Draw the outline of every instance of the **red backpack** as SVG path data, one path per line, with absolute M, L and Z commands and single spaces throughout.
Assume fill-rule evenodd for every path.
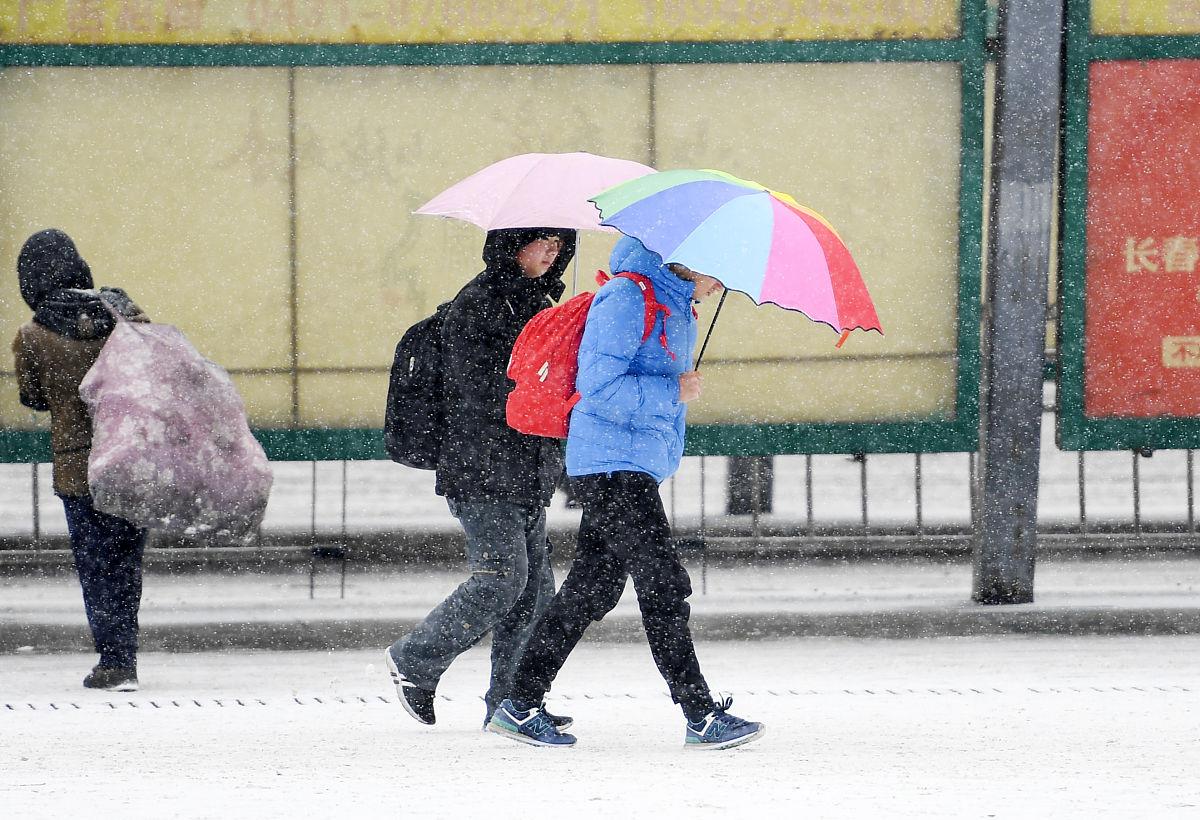
M 509 426 L 522 433 L 554 438 L 566 438 L 571 409 L 581 398 L 575 387 L 578 368 L 578 355 L 587 315 L 595 294 L 586 291 L 559 305 L 542 310 L 529 321 L 516 340 L 507 369 L 507 377 L 517 384 L 507 398 L 506 416 Z M 645 308 L 643 342 L 651 336 L 659 312 L 669 317 L 669 308 L 657 302 L 652 282 L 643 275 L 624 271 L 611 277 L 599 270 L 596 279 L 601 285 L 611 278 L 626 278 L 636 283 L 643 293 Z M 668 347 L 664 328 L 659 340 L 663 347 L 674 358 Z

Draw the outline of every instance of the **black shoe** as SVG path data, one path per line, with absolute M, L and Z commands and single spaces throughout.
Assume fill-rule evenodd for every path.
M 574 722 L 572 717 L 553 714 L 546 709 L 544 700 L 539 708 L 544 716 L 549 720 L 553 726 L 561 732 L 572 727 Z
M 126 667 L 103 667 L 97 664 L 82 682 L 85 688 L 124 692 L 132 692 L 138 689 L 138 683 L 136 666 Z
M 435 692 L 418 686 L 409 680 L 398 668 L 389 648 L 385 653 L 385 661 L 401 703 L 406 712 L 419 722 L 428 725 L 432 725 L 436 723 L 434 708 Z

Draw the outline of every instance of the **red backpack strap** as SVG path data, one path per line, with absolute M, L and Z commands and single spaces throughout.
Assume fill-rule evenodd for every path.
M 657 301 L 653 285 L 650 279 L 643 275 L 631 272 L 620 272 L 612 278 L 625 278 L 637 284 L 643 295 L 645 310 L 644 329 L 642 339 L 643 343 L 650 337 L 657 320 L 657 315 L 660 311 L 664 316 L 663 332 L 659 336 L 660 343 L 673 361 L 677 356 L 669 349 L 665 328 L 665 318 L 671 315 L 670 309 Z

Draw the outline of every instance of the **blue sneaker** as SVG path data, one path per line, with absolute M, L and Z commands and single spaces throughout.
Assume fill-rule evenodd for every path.
M 574 722 L 572 717 L 563 715 L 557 715 L 549 712 L 543 701 L 539 708 L 542 713 L 560 732 L 570 728 Z M 487 731 L 492 717 L 496 710 L 494 707 L 486 709 L 485 718 L 482 727 L 483 731 Z
M 487 731 L 511 738 L 530 745 L 550 747 L 564 747 L 573 746 L 577 740 L 573 735 L 559 732 L 540 707 L 527 707 L 521 703 L 515 703 L 510 699 L 504 699 L 496 710 L 487 726 Z
M 727 697 L 718 703 L 714 703 L 713 710 L 698 722 L 688 722 L 685 737 L 686 748 L 715 750 L 730 748 L 756 740 L 765 734 L 765 724 L 747 721 L 726 712 L 732 703 L 732 697 Z

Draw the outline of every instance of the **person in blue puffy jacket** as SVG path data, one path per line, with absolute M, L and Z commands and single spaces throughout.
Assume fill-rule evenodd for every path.
M 590 307 L 579 352 L 576 387 L 581 397 L 570 416 L 565 465 L 583 512 L 574 566 L 526 645 L 510 694 L 487 724 L 490 731 L 538 746 L 571 746 L 577 739 L 557 729 L 538 707 L 558 672 L 591 623 L 602 619 L 618 602 L 628 577 L 632 577 L 654 660 L 686 718 L 685 743 L 689 748 L 729 748 L 758 738 L 766 727 L 728 714 L 730 698 L 716 704 L 699 667 L 688 623 L 690 579 L 670 541 L 670 527 L 657 486 L 677 470 L 684 450 L 686 406 L 701 395 L 701 375 L 691 368 L 697 330 L 693 304 L 721 290 L 719 281 L 678 264 L 669 265 L 634 238 L 621 238 L 610 259 L 612 273 L 633 272 L 649 278 L 657 300 L 664 308 L 644 342 L 645 300 L 637 282 L 614 277 L 600 289 Z

